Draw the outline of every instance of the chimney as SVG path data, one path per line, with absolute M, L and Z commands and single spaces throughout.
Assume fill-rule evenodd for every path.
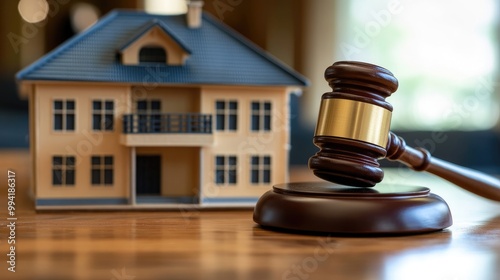
M 197 28 L 201 27 L 202 21 L 202 8 L 204 3 L 203 0 L 187 0 L 187 11 L 186 16 L 187 24 L 189 28 Z

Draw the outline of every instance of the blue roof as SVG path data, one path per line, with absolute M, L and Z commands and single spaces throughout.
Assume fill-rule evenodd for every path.
M 72 81 L 111 82 L 143 83 L 147 75 L 152 75 L 156 82 L 163 84 L 200 84 L 292 86 L 307 86 L 307 79 L 279 61 L 236 32 L 208 14 L 203 14 L 203 22 L 200 28 L 192 29 L 186 26 L 185 15 L 156 15 L 134 11 L 113 11 L 87 30 L 73 37 L 34 63 L 17 73 L 17 80 L 49 80 Z M 123 65 L 117 58 L 117 52 L 154 25 L 158 25 L 191 54 L 183 66 L 153 65 Z

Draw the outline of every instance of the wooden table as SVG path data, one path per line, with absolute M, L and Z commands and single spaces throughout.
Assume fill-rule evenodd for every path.
M 0 196 L 0 279 L 178 279 L 398 279 L 438 279 L 443 280 L 500 279 L 500 205 L 481 199 L 439 179 L 401 169 L 388 171 L 387 182 L 415 183 L 428 186 L 447 201 L 453 213 L 454 226 L 442 231 L 423 235 L 371 238 L 304 235 L 269 231 L 259 228 L 252 220 L 252 210 L 218 211 L 205 211 L 183 210 L 167 212 L 35 212 L 27 193 L 29 161 L 27 151 L 9 152 L 0 152 L 0 178 L 2 186 Z M 6 173 L 9 168 L 16 170 L 16 273 L 8 272 L 8 246 Z M 290 180 L 317 180 L 304 168 L 292 168 Z

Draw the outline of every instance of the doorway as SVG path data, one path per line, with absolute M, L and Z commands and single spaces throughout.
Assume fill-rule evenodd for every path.
M 136 191 L 137 195 L 148 196 L 157 196 L 161 195 L 161 155 L 138 155 L 136 159 Z

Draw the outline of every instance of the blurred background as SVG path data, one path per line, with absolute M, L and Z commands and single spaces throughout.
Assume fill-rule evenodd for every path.
M 291 165 L 306 165 L 309 157 L 317 151 L 312 141 L 321 95 L 330 90 L 323 77 L 325 68 L 339 60 L 358 60 L 377 64 L 391 70 L 400 82 L 399 90 L 387 100 L 394 106 L 392 129 L 405 138 L 409 145 L 426 147 L 435 155 L 456 163 L 500 175 L 500 106 L 498 80 L 500 18 L 498 1 L 490 0 L 477 1 L 451 0 L 432 1 L 382 0 L 365 1 L 359 0 L 344 1 L 324 0 L 205 0 L 204 9 L 310 79 L 311 85 L 300 96 L 292 96 L 292 142 Z M 185 0 L 9 0 L 0 2 L 0 33 L 3 37 L 0 43 L 0 85 L 2 97 L 0 101 L 0 149 L 28 149 L 28 103 L 18 98 L 14 74 L 72 36 L 84 30 L 112 9 L 145 9 L 151 13 L 185 13 Z

